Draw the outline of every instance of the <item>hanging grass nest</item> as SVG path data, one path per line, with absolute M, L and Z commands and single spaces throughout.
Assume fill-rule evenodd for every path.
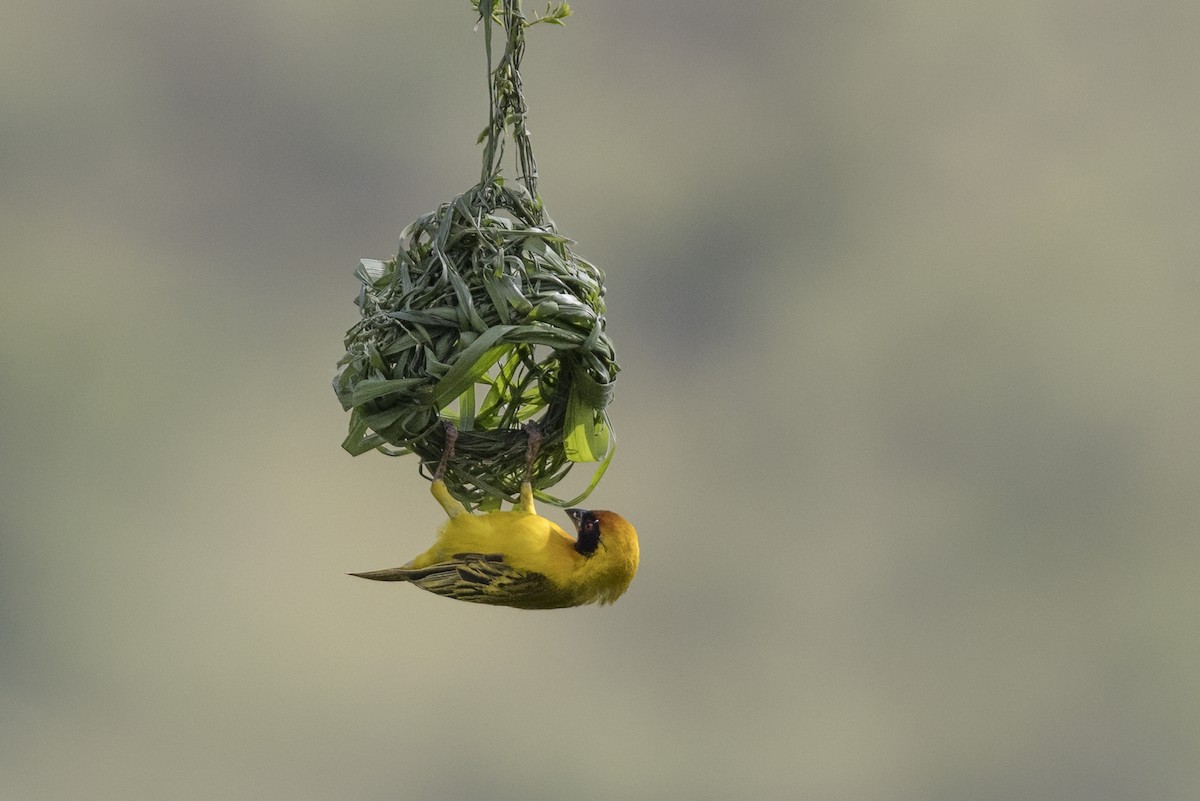
M 334 388 L 344 408 L 351 412 L 349 434 L 343 445 L 353 456 L 375 449 L 391 455 L 417 454 L 426 468 L 441 459 L 445 440 L 441 418 L 454 422 L 460 433 L 444 477 L 449 490 L 464 503 L 495 509 L 503 498 L 515 502 L 526 473 L 526 421 L 536 420 L 542 435 L 541 449 L 527 472 L 541 499 L 564 505 L 578 503 L 596 486 L 613 453 L 606 411 L 618 367 L 611 342 L 605 332 L 603 273 L 572 250 L 572 241 L 557 232 L 536 191 L 537 170 L 525 122 L 527 114 L 520 73 L 525 29 L 540 22 L 559 24 L 571 11 L 565 2 L 528 21 L 522 14 L 519 0 L 473 0 L 483 28 L 488 64 L 490 121 L 478 141 L 485 143 L 480 184 L 409 225 L 401 235 L 398 256 L 387 261 L 363 260 L 355 273 L 362 284 L 357 302 L 363 319 L 348 331 Z M 543 491 L 560 481 L 575 462 L 600 462 L 588 487 L 574 499 L 564 502 Z M 511 139 L 521 182 L 508 182 L 500 176 L 505 139 Z M 492 69 L 493 23 L 505 33 L 503 55 Z
M 534 488 L 546 489 L 563 478 L 574 461 L 599 461 L 611 453 L 606 412 L 618 366 L 605 329 L 603 273 L 578 255 L 523 186 L 498 178 L 473 188 L 412 223 L 402 232 L 399 255 L 386 261 L 363 260 L 355 273 L 363 284 L 357 302 L 363 318 L 346 333 L 346 352 L 333 385 L 344 408 L 351 412 L 350 433 L 343 445 L 354 456 L 377 448 L 393 455 L 416 453 L 426 465 L 439 461 L 445 440 L 440 418 L 452 419 L 461 431 L 444 479 L 454 494 L 478 504 L 490 499 L 515 499 L 525 470 L 526 438 L 521 423 L 536 417 L 544 440 L 532 473 Z

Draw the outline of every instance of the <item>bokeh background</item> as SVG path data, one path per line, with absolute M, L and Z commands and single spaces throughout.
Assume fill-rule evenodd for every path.
M 458 605 L 405 586 L 358 582 L 343 572 L 396 565 L 426 546 L 441 517 L 412 461 L 341 451 L 346 419 L 328 386 L 355 310 L 357 259 L 392 255 L 401 227 L 477 181 L 486 102 L 482 43 L 467 2 L 16 0 L 0 29 L 0 727 L 0 797 L 7 799 L 844 799 L 858 801 L 1200 798 L 1200 420 L 1200 5 L 1190 2 L 851 2 L 579 0 L 567 27 L 532 30 L 524 71 L 544 197 L 559 226 L 609 275 L 609 320 L 623 368 L 613 412 L 619 454 L 591 503 L 622 510 L 642 531 L 643 569 L 617 606 L 541 613 Z

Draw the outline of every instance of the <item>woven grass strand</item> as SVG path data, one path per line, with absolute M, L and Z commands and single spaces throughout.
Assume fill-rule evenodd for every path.
M 611 455 L 605 411 L 618 368 L 612 344 L 605 331 L 603 273 L 576 253 L 525 187 L 497 176 L 471 189 L 410 224 L 402 234 L 398 256 L 387 261 L 363 260 L 356 273 L 362 284 L 357 302 L 363 319 L 348 331 L 334 388 L 344 408 L 351 412 L 350 433 L 343 445 L 354 456 L 376 448 L 391 455 L 417 454 L 427 469 L 439 460 L 444 445 L 441 417 L 454 420 L 461 433 L 444 479 L 452 493 L 466 503 L 490 505 L 500 498 L 516 500 L 525 471 L 526 439 L 521 424 L 536 418 L 545 438 L 530 479 L 541 497 L 551 502 L 560 502 L 543 491 L 565 477 L 578 453 L 569 453 L 567 437 L 582 428 L 598 441 L 596 459 Z
M 489 0 L 490 9 L 478 8 L 484 28 L 485 49 L 488 63 L 490 120 L 488 126 L 480 136 L 480 141 L 485 142 L 481 182 L 486 183 L 490 176 L 500 174 L 506 130 L 513 141 L 518 175 L 532 196 L 537 197 L 537 168 L 527 127 L 528 108 L 524 97 L 520 67 L 525 48 L 525 31 L 529 24 L 522 13 L 520 0 Z M 492 29 L 493 20 L 503 28 L 505 46 L 498 65 L 493 68 Z M 570 15 L 569 7 L 564 2 L 558 10 L 562 16 Z M 554 21 L 552 17 L 541 21 Z M 561 15 L 557 21 L 561 25 Z

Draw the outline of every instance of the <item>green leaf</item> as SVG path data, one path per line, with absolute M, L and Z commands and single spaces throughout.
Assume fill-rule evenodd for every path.
M 494 326 L 480 335 L 478 339 L 460 353 L 453 364 L 435 385 L 428 390 L 427 402 L 438 409 L 445 408 L 454 398 L 458 397 L 503 356 L 513 346 L 506 343 L 497 344 L 514 326 Z
M 365 283 L 373 285 L 385 277 L 387 271 L 387 264 L 381 260 L 371 259 L 361 259 L 358 267 L 355 272 L 356 276 Z
M 384 439 L 375 434 L 367 435 L 368 427 L 359 409 L 355 409 L 351 414 L 351 418 L 348 435 L 342 444 L 343 448 L 353 456 L 360 455 L 386 443 Z
M 564 425 L 564 445 L 568 460 L 575 462 L 593 462 L 601 460 L 608 452 L 610 441 L 610 432 L 606 416 L 587 403 L 583 398 L 581 393 L 573 389 L 568 403 Z
M 351 394 L 351 403 L 356 407 L 374 399 L 409 390 L 423 384 L 424 380 L 420 378 L 402 378 L 385 380 L 373 379 L 364 379 L 355 386 Z
M 475 388 L 473 383 L 458 398 L 459 404 L 458 425 L 461 430 L 470 430 L 474 428 L 475 422 Z
M 573 498 L 565 500 L 535 489 L 535 498 L 562 507 L 571 507 L 576 506 L 587 498 L 599 484 L 610 464 L 615 453 L 615 438 L 612 446 L 601 463 L 597 467 L 588 485 L 580 494 Z

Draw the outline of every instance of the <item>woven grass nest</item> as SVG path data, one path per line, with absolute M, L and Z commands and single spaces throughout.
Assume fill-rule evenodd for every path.
M 603 273 L 572 251 L 572 241 L 558 233 L 541 205 L 523 185 L 495 176 L 413 222 L 402 232 L 397 257 L 386 261 L 362 260 L 355 274 L 363 284 L 356 302 L 363 318 L 348 331 L 334 387 L 343 408 L 351 412 L 350 433 L 342 446 L 354 456 L 376 448 L 391 455 L 417 454 L 426 468 L 438 461 L 444 448 L 443 418 L 454 422 L 460 433 L 444 478 L 451 492 L 465 502 L 488 507 L 517 499 L 526 464 L 525 420 L 536 419 L 544 439 L 530 477 L 540 497 L 552 503 L 571 504 L 542 492 L 562 479 L 575 461 L 602 461 L 591 486 L 596 485 L 611 454 L 606 410 L 618 368 L 611 341 L 605 332 Z

